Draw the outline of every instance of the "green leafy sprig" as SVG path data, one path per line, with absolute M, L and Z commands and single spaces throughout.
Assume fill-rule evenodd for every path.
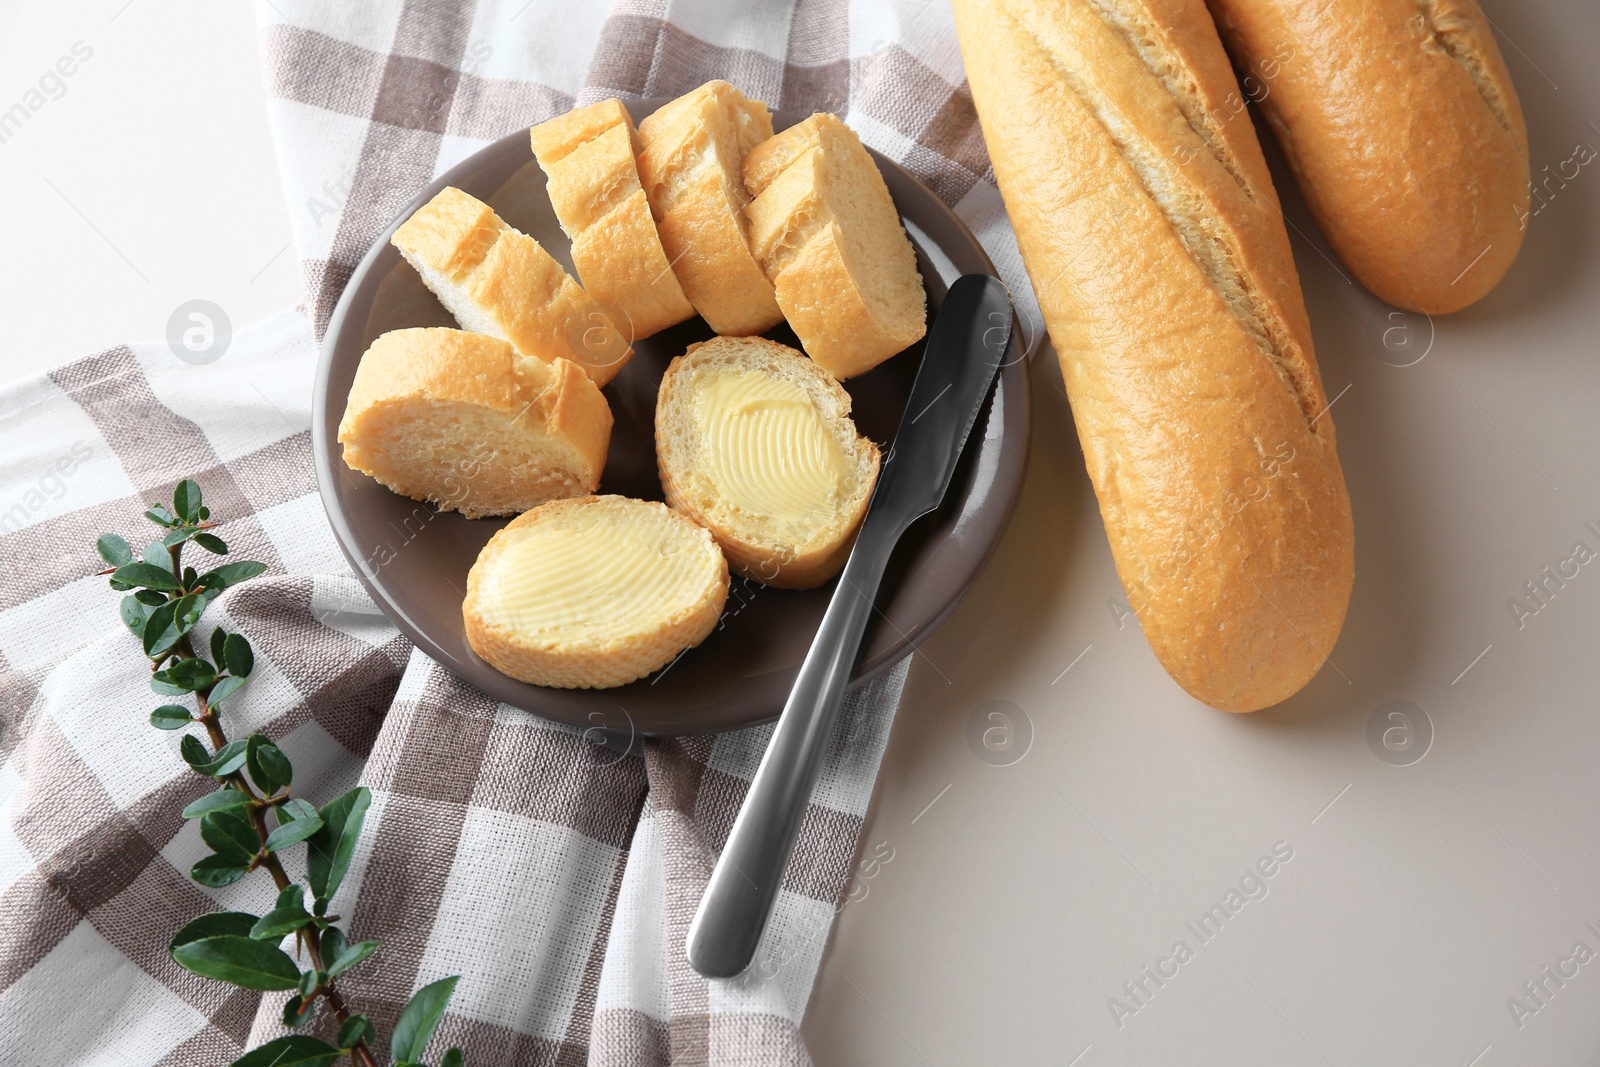
M 190 636 L 208 606 L 226 589 L 263 573 L 261 562 L 219 563 L 230 550 L 216 533 L 198 483 L 187 478 L 177 485 L 170 508 L 158 505 L 144 514 L 164 532 L 136 557 L 128 541 L 115 534 L 103 534 L 96 543 L 112 588 L 127 593 L 121 604 L 121 619 L 140 640 L 151 665 L 151 688 L 162 696 L 194 699 L 195 710 L 178 703 L 163 704 L 149 714 L 152 726 L 165 730 L 202 729 L 184 734 L 179 752 L 192 771 L 218 781 L 219 788 L 184 808 L 183 817 L 198 820 L 202 839 L 212 852 L 192 866 L 190 878 L 210 889 L 230 885 L 257 869 L 268 871 L 279 893 L 266 915 L 227 911 L 206 915 L 183 926 L 172 938 L 168 950 L 177 963 L 193 973 L 259 991 L 294 991 L 283 1006 L 283 1024 L 295 1029 L 310 1021 L 320 998 L 339 1021 L 336 1046 L 306 1034 L 288 1034 L 244 1054 L 232 1067 L 327 1067 L 346 1057 L 357 1067 L 377 1067 L 374 1026 L 366 1015 L 349 1010 L 334 981 L 379 950 L 378 940 L 350 942 L 327 907 L 347 872 L 372 798 L 364 786 L 350 791 L 319 807 L 292 792 L 293 768 L 286 754 L 261 733 L 230 741 L 221 714 L 244 687 L 254 667 L 254 652 L 246 636 L 215 627 L 205 656 L 197 652 Z M 459 977 L 448 977 L 418 990 L 402 1011 L 389 1042 L 393 1067 L 426 1067 L 420 1060 L 442 1017 Z M 302 844 L 307 845 L 305 885 L 289 879 L 279 853 Z M 202 572 L 183 563 L 182 554 L 190 543 L 218 558 L 219 565 Z M 460 1049 L 446 1051 L 439 1067 L 464 1067 Z M 295 939 L 294 957 L 279 946 L 289 936 Z

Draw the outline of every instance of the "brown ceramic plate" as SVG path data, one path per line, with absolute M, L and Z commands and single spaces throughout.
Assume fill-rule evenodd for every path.
M 479 551 L 505 520 L 469 520 L 396 495 L 343 463 L 336 433 L 359 360 L 371 341 L 386 330 L 455 323 L 388 241 L 395 227 L 442 188 L 453 185 L 490 203 L 509 224 L 532 235 L 570 271 L 569 244 L 553 213 L 525 131 L 516 131 L 473 155 L 424 188 L 381 235 L 355 271 L 330 321 L 315 383 L 313 437 L 320 495 L 342 551 L 381 609 L 429 656 L 497 700 L 574 726 L 648 735 L 704 734 L 776 719 L 831 595 L 834 583 L 809 591 L 777 591 L 735 576 L 721 624 L 706 641 L 647 679 L 609 690 L 559 690 L 523 684 L 495 671 L 467 646 L 461 609 L 468 572 Z M 903 538 L 889 567 L 855 674 L 860 683 L 887 669 L 928 636 L 952 610 L 1000 537 L 1021 487 L 1029 430 L 1029 385 L 1016 323 L 1010 351 L 940 510 L 918 521 Z M 604 390 L 616 420 L 601 492 L 661 500 L 653 446 L 653 416 L 658 382 L 669 360 L 712 333 L 698 317 L 636 343 L 634 357 Z M 897 164 L 873 152 L 916 248 L 932 316 L 953 279 L 967 273 L 997 273 L 974 236 L 934 194 Z M 923 349 L 920 344 L 846 384 L 858 430 L 886 448 L 894 434 Z M 644 99 L 627 105 L 637 122 L 665 101 Z M 786 325 L 767 335 L 799 347 Z M 774 114 L 774 127 L 784 129 L 803 116 Z

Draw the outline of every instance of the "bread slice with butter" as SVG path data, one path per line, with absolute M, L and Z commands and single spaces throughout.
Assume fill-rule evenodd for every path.
M 604 386 L 633 355 L 628 341 L 608 315 L 533 238 L 507 225 L 489 206 L 457 188 L 446 187 L 398 228 L 390 240 L 464 329 L 509 341 L 521 355 L 552 361 L 559 358 L 572 359 L 597 385 Z
M 338 437 L 346 464 L 404 496 L 431 502 L 443 510 L 456 510 L 470 518 L 520 513 L 545 501 L 591 493 L 598 486 L 608 447 L 613 417 L 598 387 L 575 363 L 561 358 L 550 362 L 519 355 L 507 341 L 447 328 L 410 328 L 381 334 L 363 355 L 348 395 Z
M 717 335 L 757 335 L 784 321 L 770 280 L 749 249 L 744 209 L 750 201 L 741 176 L 742 161 L 752 148 L 772 137 L 771 117 L 765 104 L 750 99 L 726 81 L 713 80 L 658 109 L 638 125 L 642 148 L 637 165 L 665 251 L 687 296 Z
M 926 298 L 913 250 L 881 173 L 853 130 L 831 114 L 818 113 L 749 151 L 742 166 L 743 179 L 753 200 L 747 208 L 751 248 L 775 286 L 776 300 L 807 353 L 838 380 L 861 374 L 920 340 L 926 331 Z
M 476 653 L 500 671 L 523 682 L 559 688 L 605 688 L 623 685 L 656 671 L 712 633 L 725 603 L 729 584 L 728 564 L 706 529 L 660 503 L 609 495 L 547 503 L 516 518 L 489 541 L 470 570 L 463 614 L 468 641 Z
M 530 129 L 532 151 L 547 177 L 547 192 L 560 224 L 572 240 L 571 258 L 588 293 L 601 302 L 614 305 L 630 319 L 626 329 L 631 343 L 691 317 L 695 311 L 678 282 L 657 231 L 637 169 L 639 137 L 627 110 L 614 98 L 568 112 Z
M 668 503 L 711 530 L 737 572 L 779 588 L 811 588 L 828 580 L 843 568 L 879 472 L 880 454 L 874 443 L 858 434 L 850 418 L 851 398 L 844 388 L 810 359 L 791 348 L 763 338 L 718 338 L 692 346 L 670 365 L 660 384 L 656 413 L 656 443 L 659 474 Z

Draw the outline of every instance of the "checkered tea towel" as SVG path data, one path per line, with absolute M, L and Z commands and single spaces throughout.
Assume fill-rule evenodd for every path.
M 265 561 L 268 574 L 229 591 L 206 618 L 252 637 L 258 662 L 250 684 L 226 714 L 231 737 L 263 730 L 294 760 L 296 792 L 322 802 L 360 782 L 374 795 L 361 846 L 333 906 L 353 937 L 382 939 L 382 952 L 339 979 L 345 997 L 387 1031 L 412 991 L 447 974 L 462 976 L 428 1059 L 457 1044 L 470 1064 L 809 1064 L 798 1030 L 837 905 L 847 891 L 857 840 L 907 665 L 850 698 L 755 966 L 742 980 L 706 982 L 689 969 L 682 951 L 687 924 L 771 731 L 649 742 L 622 754 L 581 733 L 491 701 L 414 651 L 374 608 L 335 547 L 314 489 L 308 427 L 317 341 L 353 268 L 389 218 L 431 177 L 502 134 L 605 96 L 674 96 L 717 76 L 784 110 L 833 110 L 956 207 L 1007 274 L 1027 322 L 1037 322 L 963 81 L 948 10 L 942 2 L 619 0 L 611 6 L 567 0 L 384 0 L 356 5 L 313 0 L 259 0 L 269 107 L 305 278 L 305 305 L 234 333 L 220 360 L 195 365 L 164 344 L 121 346 L 0 392 L 0 912 L 0 1064 L 206 1067 L 279 1033 L 283 994 L 257 994 L 191 975 L 170 961 L 164 945 L 179 925 L 215 909 L 268 910 L 272 887 L 262 874 L 217 891 L 200 888 L 185 873 L 208 850 L 178 812 L 210 787 L 178 758 L 178 735 L 150 729 L 148 670 L 90 545 L 103 530 L 148 538 L 141 510 L 196 476 L 236 558 Z

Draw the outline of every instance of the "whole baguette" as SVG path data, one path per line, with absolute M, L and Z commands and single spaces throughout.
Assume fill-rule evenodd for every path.
M 1275 193 L 1250 124 L 1215 119 L 1236 83 L 1202 0 L 954 0 L 956 23 L 968 77 L 990 157 L 1059 360 L 1121 581 L 1160 662 L 1187 692 L 1218 709 L 1249 712 L 1281 701 L 1304 686 L 1325 662 L 1342 626 L 1354 574 L 1350 509 L 1296 274 Z
M 1276 137 L 1318 222 L 1342 260 L 1369 290 L 1391 304 L 1436 315 L 1461 309 L 1486 295 L 1508 271 L 1522 244 L 1530 200 L 1527 133 L 1518 98 L 1489 26 L 1473 0 L 1208 0 L 1220 31 Z

